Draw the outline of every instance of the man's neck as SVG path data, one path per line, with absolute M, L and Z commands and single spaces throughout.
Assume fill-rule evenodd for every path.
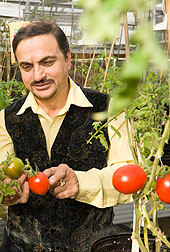
M 44 102 L 43 104 L 39 104 L 39 105 L 49 117 L 53 119 L 64 107 L 66 105 L 67 99 L 64 104 L 63 102 L 61 106 L 57 105 L 59 106 L 54 105 L 56 106 L 44 106 Z

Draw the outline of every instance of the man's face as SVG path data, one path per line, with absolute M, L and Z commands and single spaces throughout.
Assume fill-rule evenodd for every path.
M 52 34 L 43 34 L 45 35 L 40 35 L 30 38 L 22 40 L 18 45 L 16 51 L 16 55 L 19 65 L 23 81 L 27 89 L 31 91 L 37 99 L 41 100 L 45 99 L 49 99 L 63 93 L 64 89 L 68 89 L 68 71 L 71 66 L 71 61 L 70 50 L 67 55 L 67 59 L 65 59 L 63 54 L 59 48 L 58 44 L 55 38 Z

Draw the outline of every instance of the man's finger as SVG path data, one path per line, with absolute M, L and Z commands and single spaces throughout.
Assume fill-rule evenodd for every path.
M 28 199 L 29 195 L 29 191 L 30 191 L 29 187 L 28 182 L 25 182 L 22 189 L 23 189 L 22 192 L 21 196 L 20 197 L 17 201 L 17 203 L 26 203 Z
M 48 177 L 50 177 L 55 174 L 55 167 L 51 167 L 51 168 L 44 170 L 43 173 Z
M 24 184 L 27 178 L 27 175 L 26 174 L 22 174 L 18 179 L 18 180 L 22 186 L 23 183 Z

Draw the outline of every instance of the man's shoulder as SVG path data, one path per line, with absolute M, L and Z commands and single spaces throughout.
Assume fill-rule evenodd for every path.
M 6 113 L 7 111 L 11 112 L 9 111 L 15 111 L 16 109 L 16 111 L 20 109 L 21 105 L 22 106 L 26 99 L 27 95 L 24 95 L 24 96 L 16 100 L 7 106 L 5 109 Z
M 93 103 L 94 111 L 103 111 L 107 108 L 108 102 L 108 98 L 109 96 L 107 94 L 103 93 L 100 92 L 89 88 L 81 87 L 80 87 L 87 98 L 92 105 Z
M 86 96 L 86 94 L 92 97 L 98 96 L 101 97 L 106 98 L 109 96 L 106 94 L 93 89 L 85 87 L 80 86 L 80 87 L 84 93 Z

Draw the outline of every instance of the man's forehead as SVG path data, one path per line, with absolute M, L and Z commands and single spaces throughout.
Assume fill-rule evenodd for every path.
M 55 44 L 55 48 L 59 48 L 58 42 L 57 41 L 55 37 L 50 33 L 48 34 L 43 34 L 30 37 L 26 38 L 25 38 L 19 42 L 17 47 L 16 50 L 16 51 L 21 47 L 23 47 L 24 50 L 31 48 L 29 47 L 38 48 L 45 47 L 45 46 L 50 49 L 52 49 Z
M 16 56 L 19 62 L 20 61 L 29 61 L 33 59 L 39 62 L 40 61 L 44 58 L 47 57 L 56 57 L 61 53 L 62 53 L 55 38 L 44 36 L 40 35 L 42 36 L 37 36 L 27 39 L 22 40 L 18 45 L 17 49 L 16 50 Z

